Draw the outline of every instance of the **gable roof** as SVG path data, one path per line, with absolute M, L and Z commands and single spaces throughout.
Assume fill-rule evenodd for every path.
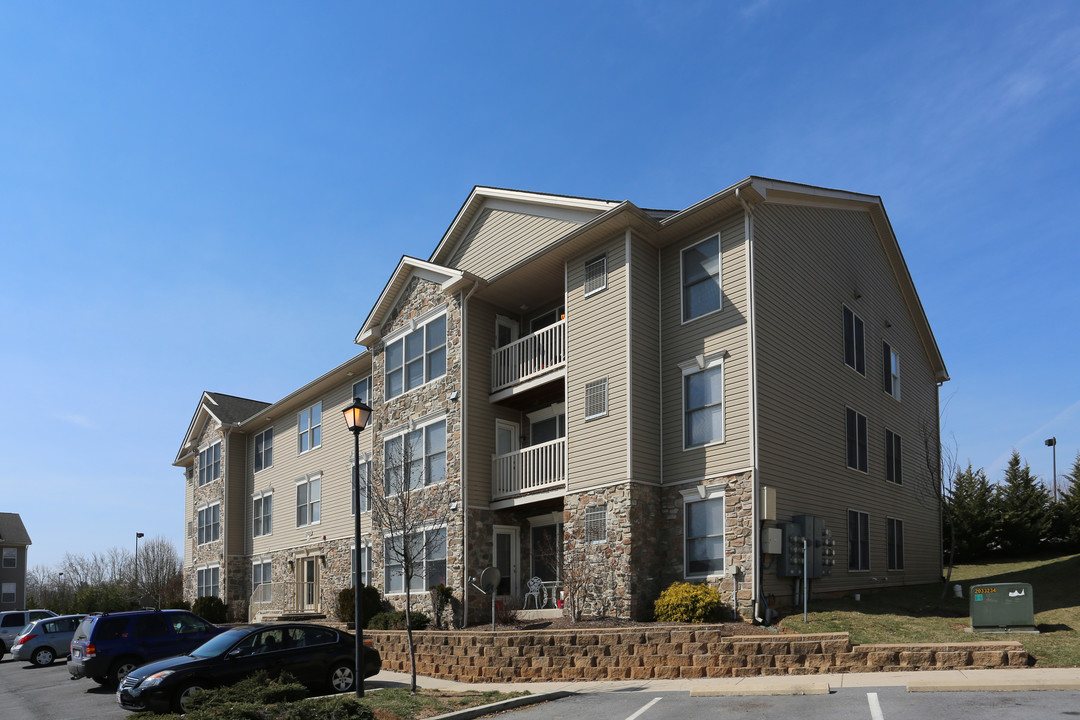
M 27 546 L 32 544 L 30 537 L 18 513 L 0 512 L 0 544 L 11 546 L 12 545 L 18 545 Z
M 407 256 L 402 257 L 354 340 L 358 344 L 369 346 L 380 338 L 380 327 L 392 309 L 411 278 L 417 276 L 439 283 L 443 292 L 452 293 L 465 286 L 482 281 L 470 273 L 442 266 Z
M 179 463 L 182 458 L 194 450 L 206 421 L 212 418 L 224 426 L 237 426 L 244 420 L 260 412 L 270 404 L 226 394 L 204 391 L 173 464 Z

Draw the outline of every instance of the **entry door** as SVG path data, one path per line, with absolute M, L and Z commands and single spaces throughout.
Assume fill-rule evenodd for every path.
M 300 561 L 300 611 L 318 611 L 318 580 L 318 563 L 316 558 L 305 558 Z
M 496 441 L 495 450 L 496 458 L 493 470 L 495 474 L 495 485 L 499 493 L 512 493 L 520 491 L 520 458 L 517 453 L 520 448 L 519 438 L 520 426 L 514 422 L 496 419 Z
M 509 598 L 520 593 L 520 584 L 518 567 L 520 562 L 520 551 L 519 528 L 511 526 L 494 526 L 494 566 L 500 570 L 501 579 L 495 595 Z
M 517 322 L 507 317 L 500 315 L 496 315 L 496 347 L 501 348 L 517 340 L 519 334 Z

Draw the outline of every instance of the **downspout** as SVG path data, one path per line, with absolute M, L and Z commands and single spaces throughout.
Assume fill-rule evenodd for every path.
M 760 517 L 760 491 L 758 431 L 758 401 L 756 351 L 756 324 L 753 241 L 754 235 L 754 222 L 753 211 L 741 194 L 741 188 L 736 188 L 735 193 L 736 197 L 744 209 L 744 232 L 746 239 L 747 289 L 748 301 L 748 354 L 750 389 L 750 422 L 749 426 L 752 460 L 752 488 L 751 497 L 752 519 L 752 545 L 753 551 L 752 562 L 751 595 L 753 599 L 753 616 L 758 623 L 763 622 L 759 600 L 763 597 L 762 568 L 762 555 L 760 551 L 761 522 Z M 763 621 L 768 624 L 767 616 Z
M 466 482 L 467 448 L 469 431 L 466 421 L 468 389 L 466 378 L 468 370 L 467 356 L 469 344 L 467 330 L 467 303 L 479 286 L 478 279 L 463 298 L 461 311 L 462 355 L 461 367 L 462 369 L 460 407 L 461 421 L 461 478 L 460 487 L 462 526 L 462 575 L 461 579 L 462 595 L 462 627 L 468 626 L 468 564 L 469 560 L 468 549 L 468 528 Z

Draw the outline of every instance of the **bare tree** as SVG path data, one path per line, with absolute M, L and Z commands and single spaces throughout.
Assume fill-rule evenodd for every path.
M 951 446 L 941 443 L 938 435 L 932 432 L 928 424 L 923 424 L 922 430 L 927 474 L 920 487 L 919 499 L 921 503 L 933 502 L 937 504 L 939 511 L 939 525 L 949 533 L 949 548 L 947 554 L 946 573 L 939 596 L 937 608 L 939 612 L 943 609 L 953 569 L 956 543 L 955 532 L 955 525 L 949 500 L 953 492 L 958 471 L 957 456 L 955 440 Z
M 437 423 L 406 432 L 384 442 L 382 488 L 369 482 L 366 499 L 372 512 L 372 528 L 384 535 L 383 560 L 389 585 L 387 592 L 400 589 L 405 593 L 406 628 L 411 668 L 411 693 L 417 692 L 415 648 L 412 627 L 411 604 L 414 590 L 426 597 L 430 587 L 446 583 L 447 529 L 457 486 L 447 482 L 445 424 Z
M 605 522 L 602 537 L 587 537 L 588 530 L 568 531 L 565 552 L 560 552 L 558 545 L 564 542 L 563 538 L 557 536 L 543 543 L 537 550 L 545 556 L 560 558 L 559 573 L 559 584 L 565 598 L 565 609 L 575 623 L 587 615 L 601 618 L 618 611 L 619 599 L 615 597 L 616 571 L 612 549 L 615 540 L 614 535 Z
M 137 585 L 134 589 L 138 598 L 148 597 L 160 611 L 169 599 L 170 592 L 174 591 L 181 573 L 181 561 L 174 545 L 161 535 L 145 541 L 139 548 Z

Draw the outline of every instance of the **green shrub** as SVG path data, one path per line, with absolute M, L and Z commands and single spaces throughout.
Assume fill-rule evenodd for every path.
M 368 627 L 372 617 L 383 611 L 384 607 L 383 600 L 377 588 L 365 584 L 362 588 L 362 595 L 364 622 L 363 627 Z M 353 623 L 355 612 L 355 601 L 354 588 L 349 587 L 339 591 L 337 599 L 337 614 L 342 622 Z
M 665 622 L 682 622 L 703 623 L 720 621 L 724 605 L 718 590 L 705 584 L 696 584 L 676 582 L 663 591 L 654 606 L 655 620 Z
M 201 596 L 195 600 L 192 606 L 192 612 L 211 623 L 222 623 L 226 621 L 227 613 L 227 608 L 224 602 L 218 596 Z
M 194 697 L 192 703 L 193 709 L 216 708 L 227 705 L 267 705 L 288 702 L 295 702 L 309 696 L 307 688 L 286 672 L 275 677 L 266 671 L 257 672 L 235 684 L 206 691 Z
M 369 620 L 368 627 L 372 629 L 389 630 L 406 630 L 406 615 L 404 611 L 386 611 L 376 615 Z M 425 630 L 430 624 L 430 618 L 422 612 L 413 610 L 410 614 L 412 630 Z
M 182 599 L 177 599 L 179 600 L 174 600 L 166 604 L 166 608 L 171 609 L 180 609 L 190 611 L 191 609 L 191 603 Z

